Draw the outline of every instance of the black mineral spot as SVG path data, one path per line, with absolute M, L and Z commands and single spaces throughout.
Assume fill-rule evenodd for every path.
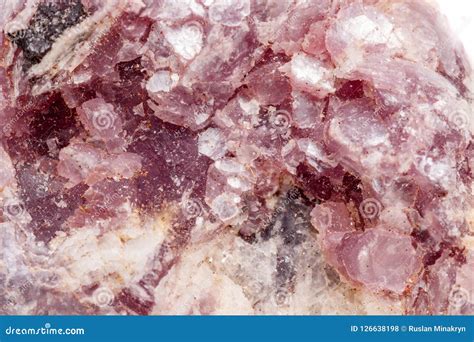
M 82 21 L 87 15 L 83 6 L 80 0 L 65 0 L 67 1 L 49 2 L 40 3 L 36 12 L 30 21 L 27 29 L 17 31 L 8 33 L 9 39 L 22 49 L 25 61 L 24 68 L 27 69 L 32 65 L 39 63 L 51 48 L 55 40 L 67 29 Z
M 265 241 L 273 238 L 277 238 L 282 242 L 278 247 L 277 255 L 276 276 L 276 286 L 279 288 L 288 288 L 292 286 L 296 272 L 294 263 L 295 255 L 298 249 L 308 237 L 312 228 L 310 221 L 310 214 L 312 207 L 306 197 L 297 189 L 292 189 L 284 195 L 282 195 L 278 204 L 271 217 L 267 226 L 260 234 L 260 240 Z

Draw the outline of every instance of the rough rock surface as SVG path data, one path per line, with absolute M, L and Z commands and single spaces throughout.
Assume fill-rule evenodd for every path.
M 14 0 L 1 3 L 0 14 L 0 214 L 0 314 L 474 314 L 474 184 L 474 132 L 472 70 L 461 45 L 434 4 L 423 0 L 306 0 L 163 0 L 155 1 L 97 0 L 39 1 Z

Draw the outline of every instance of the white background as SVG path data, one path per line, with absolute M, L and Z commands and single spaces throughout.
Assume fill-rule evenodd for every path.
M 471 61 L 474 61 L 474 0 L 437 0 L 441 9 L 441 12 L 447 16 L 451 27 L 455 33 L 455 35 L 459 37 L 463 43 Z

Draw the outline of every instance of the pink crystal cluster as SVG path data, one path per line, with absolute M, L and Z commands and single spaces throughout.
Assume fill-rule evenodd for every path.
M 472 223 L 474 160 L 471 68 L 462 48 L 435 7 L 425 1 L 381 0 L 346 1 L 214 0 L 104 1 L 82 0 L 81 18 L 56 35 L 34 35 L 35 5 L 22 1 L 8 1 L 0 16 L 1 32 L 0 67 L 0 176 L 2 267 L 0 275 L 1 313 L 23 312 L 18 307 L 31 308 L 30 313 L 104 313 L 102 306 L 79 303 L 78 298 L 99 289 L 101 280 L 95 279 L 72 293 L 48 285 L 55 276 L 49 244 L 93 225 L 103 234 L 116 230 L 134 214 L 147 218 L 165 212 L 172 213 L 164 239 L 157 247 L 143 275 L 115 291 L 112 305 L 127 313 L 150 314 L 155 303 L 154 290 L 188 246 L 210 240 L 227 230 L 252 245 L 272 237 L 271 229 L 294 229 L 295 219 L 282 219 L 274 204 L 295 188 L 306 210 L 286 206 L 286 218 L 302 214 L 317 237 L 312 248 L 322 254 L 325 262 L 347 285 L 401 302 L 407 314 L 474 313 L 474 297 Z M 32 284 L 15 297 L 19 305 L 9 305 L 7 294 L 24 283 Z M 52 41 L 30 61 L 27 52 L 47 37 Z M 285 291 L 291 293 L 291 262 L 288 273 Z M 297 226 L 290 238 L 305 237 Z

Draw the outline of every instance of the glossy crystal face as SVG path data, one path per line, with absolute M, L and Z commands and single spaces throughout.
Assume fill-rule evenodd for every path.
M 422 0 L 306 1 L 195 0 L 117 1 L 74 0 L 31 3 L 19 0 L 0 3 L 0 91 L 0 314 L 472 314 L 474 309 L 473 174 L 474 169 L 472 68 L 461 45 L 436 7 Z

